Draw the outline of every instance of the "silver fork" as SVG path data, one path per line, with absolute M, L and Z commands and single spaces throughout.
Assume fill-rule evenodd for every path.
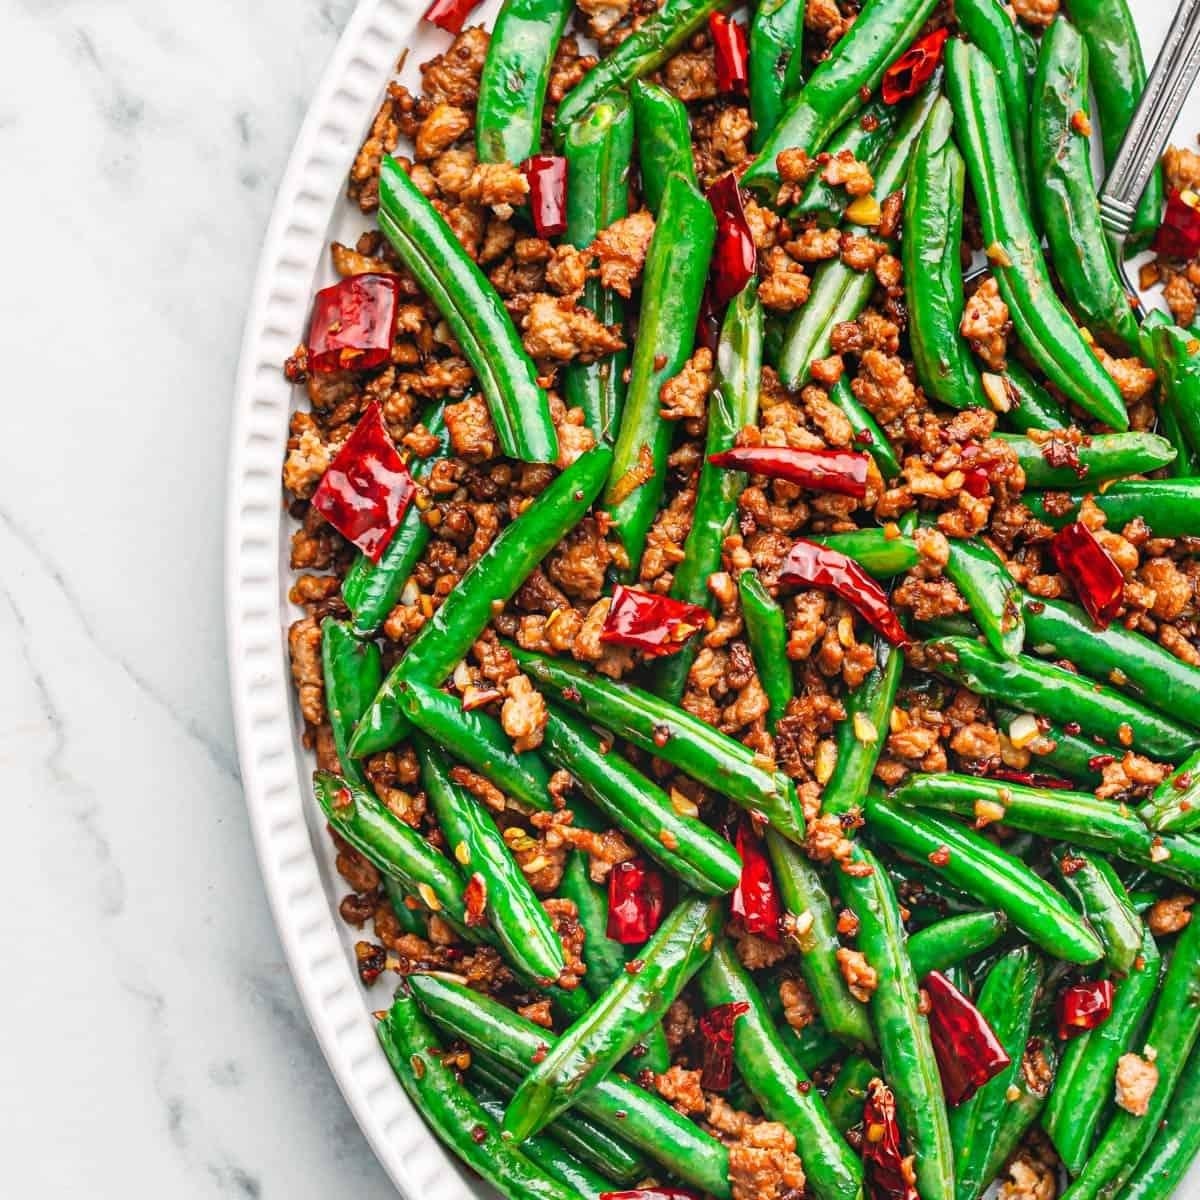
M 1101 221 L 1110 236 L 1116 261 L 1129 292 L 1136 298 L 1139 292 L 1126 267 L 1126 240 L 1140 200 L 1155 165 L 1161 157 L 1183 104 L 1200 71 L 1200 0 L 1181 0 L 1115 161 L 1107 177 L 1099 198 Z

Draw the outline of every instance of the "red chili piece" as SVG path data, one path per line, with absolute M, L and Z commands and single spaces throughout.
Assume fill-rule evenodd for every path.
M 1066 1040 L 1096 1028 L 1107 1020 L 1111 1014 L 1114 994 L 1113 981 L 1105 979 L 1072 985 L 1062 990 L 1058 996 L 1057 1005 L 1058 1033 L 1060 1038 Z
M 921 982 L 930 1000 L 929 1026 L 944 1092 L 951 1107 L 960 1104 L 1012 1062 L 994 1031 L 980 1012 L 942 973 L 934 971 Z
M 964 472 L 964 488 L 972 497 L 981 498 L 987 495 L 990 489 L 989 477 L 983 468 L 975 467 Z
M 881 1080 L 876 1079 L 870 1082 L 864 1106 L 862 1152 L 870 1195 L 875 1200 L 921 1200 L 905 1169 L 893 1093 Z
M 882 588 L 853 560 L 838 551 L 801 539 L 794 544 L 785 559 L 778 578 L 780 583 L 793 586 L 810 586 L 833 592 L 851 604 L 874 629 L 896 646 L 908 645 L 909 639 Z
M 720 313 L 714 300 L 712 284 L 708 283 L 705 288 L 697 321 L 695 340 L 698 345 L 704 346 L 715 356 L 718 349 L 722 322 Z
M 733 1077 L 733 1060 L 734 1026 L 737 1019 L 750 1009 L 748 1002 L 735 1002 L 720 1005 L 711 1009 L 700 1019 L 699 1028 L 703 1043 L 702 1072 L 700 1082 L 702 1088 L 713 1091 L 725 1091 L 731 1086 Z
M 782 906 L 768 857 L 750 819 L 743 817 L 739 822 L 735 837 L 735 845 L 742 862 L 741 880 L 731 897 L 731 912 L 739 919 L 746 932 L 756 934 L 772 942 L 779 942 Z
M 1124 579 L 1122 571 L 1086 525 L 1077 521 L 1062 528 L 1051 542 L 1051 552 L 1057 568 L 1070 582 L 1081 602 L 1095 623 L 1102 628 L 1107 627 L 1117 614 L 1124 596 Z
M 658 594 L 618 585 L 614 591 L 613 598 L 600 635 L 602 642 L 623 645 L 640 650 L 648 658 L 662 657 L 678 652 L 688 639 L 705 627 L 710 615 L 705 608 Z
M 885 104 L 893 105 L 916 94 L 923 84 L 930 79 L 942 57 L 944 45 L 950 33 L 945 27 L 915 41 L 885 72 L 882 84 L 882 97 Z
M 724 306 L 745 287 L 757 270 L 757 249 L 745 213 L 741 189 L 734 172 L 728 172 L 713 183 L 706 194 L 717 220 L 717 229 L 711 269 L 711 283 L 714 303 L 719 307 Z
M 366 370 L 380 366 L 390 358 L 398 309 L 399 283 L 397 276 L 381 274 L 363 274 L 342 279 L 339 283 L 316 293 L 308 341 L 308 365 L 313 372 L 322 373 L 354 369 Z
M 313 505 L 333 527 L 377 563 L 396 530 L 415 492 L 415 485 L 387 430 L 379 403 L 375 402 L 366 411 L 324 475 L 312 500 Z
M 1025 786 L 1050 789 L 1073 790 L 1073 784 L 1069 781 L 1039 773 L 1033 773 L 1013 768 L 997 763 L 988 767 L 986 774 L 989 777 Z
M 687 1189 L 654 1187 L 621 1191 L 606 1192 L 600 1193 L 599 1200 L 700 1200 L 698 1193 Z
M 651 937 L 661 923 L 664 907 L 664 883 L 662 875 L 656 868 L 639 858 L 618 864 L 612 868 L 609 877 L 609 906 L 607 937 L 623 945 L 641 945 Z
M 719 92 L 725 94 L 734 93 L 746 95 L 749 87 L 749 56 L 747 35 L 744 25 L 731 19 L 724 13 L 714 12 L 708 18 L 710 35 L 714 45 L 717 86 Z
M 1200 253 L 1200 205 L 1194 198 L 1190 203 L 1178 189 L 1171 189 L 1168 196 L 1163 220 L 1154 239 L 1153 248 L 1157 254 L 1172 258 L 1188 260 Z M 1189 198 L 1194 197 L 1195 193 L 1189 193 Z
M 567 165 L 565 157 L 550 155 L 537 155 L 526 160 L 521 168 L 530 186 L 529 204 L 536 232 L 542 239 L 561 235 L 566 229 Z
M 796 483 L 808 489 L 861 498 L 865 496 L 870 458 L 865 454 L 839 449 L 805 450 L 772 446 L 739 446 L 709 456 L 709 462 L 719 467 L 750 472 Z
M 456 35 L 461 32 L 467 17 L 477 5 L 478 0 L 434 0 L 424 15 L 425 20 L 450 33 Z

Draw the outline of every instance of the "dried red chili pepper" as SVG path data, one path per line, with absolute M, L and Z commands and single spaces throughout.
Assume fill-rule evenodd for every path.
M 942 57 L 944 45 L 949 35 L 948 29 L 942 28 L 917 40 L 896 60 L 886 69 L 882 84 L 882 97 L 885 104 L 893 105 L 916 94 L 922 85 L 930 79 Z
M 649 939 L 657 929 L 662 919 L 664 907 L 664 882 L 662 874 L 653 866 L 641 859 L 635 859 L 614 865 L 609 876 L 609 905 L 607 937 L 623 945 L 640 945 Z
M 741 446 L 710 455 L 708 462 L 724 468 L 746 471 L 796 483 L 808 489 L 861 498 L 865 496 L 870 459 L 868 455 L 841 449 L 806 450 L 772 446 Z
M 615 590 L 600 636 L 602 642 L 622 645 L 639 650 L 649 659 L 677 653 L 689 639 L 706 626 L 710 616 L 707 609 L 658 594 L 618 585 Z
M 1168 194 L 1163 220 L 1155 236 L 1153 248 L 1158 255 L 1187 261 L 1200 253 L 1200 198 L 1193 192 L 1184 193 L 1173 188 Z
M 1064 989 L 1059 994 L 1057 1002 L 1058 1035 L 1065 1040 L 1096 1028 L 1105 1022 L 1111 1014 L 1115 987 L 1110 979 L 1075 984 Z
M 930 1000 L 929 1027 L 944 1092 L 951 1107 L 960 1104 L 1012 1062 L 991 1026 L 976 1006 L 941 973 L 934 971 L 925 977 L 921 984 Z
M 484 924 L 486 919 L 487 887 L 486 882 L 481 874 L 476 872 L 471 875 L 464 890 L 464 898 L 466 914 L 466 924 L 470 927 L 476 927 Z
M 310 370 L 319 373 L 353 369 L 367 370 L 380 366 L 390 358 L 398 310 L 399 282 L 397 276 L 382 274 L 363 274 L 346 278 L 334 285 L 319 291 L 315 297 L 308 341 L 308 363 Z
M 983 468 L 975 467 L 964 472 L 964 488 L 972 497 L 981 498 L 989 493 L 990 483 L 987 473 Z
M 697 321 L 695 340 L 697 344 L 705 347 L 715 356 L 718 348 L 722 323 L 721 316 L 713 297 L 713 290 L 710 282 L 705 288 Z
M 725 94 L 747 94 L 749 87 L 749 55 L 747 35 L 744 25 L 731 19 L 725 13 L 715 12 L 708 17 L 709 31 L 714 45 L 715 63 L 718 92 Z
M 712 184 L 705 195 L 717 218 L 717 230 L 710 275 L 714 303 L 719 307 L 724 306 L 745 287 L 757 270 L 757 250 L 745 213 L 741 189 L 734 172 L 727 172 Z
M 914 1184 L 910 1179 L 901 1150 L 899 1130 L 893 1093 L 881 1080 L 875 1079 L 869 1085 L 864 1105 L 863 1122 L 862 1152 L 870 1194 L 874 1200 L 921 1200 Z
M 772 942 L 779 942 L 782 906 L 768 856 L 749 818 L 744 816 L 739 822 L 735 837 L 735 845 L 742 862 L 740 881 L 731 898 L 731 912 L 739 919 L 746 932 L 758 935 Z
M 334 528 L 377 563 L 393 536 L 415 492 L 415 485 L 387 430 L 379 402 L 374 402 L 366 411 L 324 475 L 311 503 Z
M 1033 773 L 1005 766 L 1001 763 L 990 763 L 984 773 L 989 777 L 1024 786 L 1063 790 L 1073 790 L 1073 784 L 1069 781 L 1039 773 Z
M 478 0 L 434 0 L 423 16 L 425 20 L 450 33 L 456 35 L 461 32 L 467 17 L 477 5 Z
M 621 1191 L 606 1192 L 600 1193 L 599 1200 L 700 1200 L 699 1194 L 689 1189 L 652 1187 Z
M 530 186 L 529 205 L 535 229 L 539 237 L 547 238 L 561 235 L 566 230 L 567 164 L 565 157 L 550 155 L 537 155 L 526 160 L 522 167 L 522 171 Z
M 840 552 L 803 540 L 797 540 L 785 559 L 778 577 L 779 582 L 786 585 L 815 587 L 835 593 L 855 608 L 872 627 L 894 645 L 901 646 L 908 644 L 909 639 L 882 588 L 860 565 Z
M 1055 536 L 1050 546 L 1053 559 L 1060 572 L 1069 580 L 1082 604 L 1096 624 L 1102 628 L 1107 627 L 1117 614 L 1124 597 L 1124 577 L 1122 571 L 1086 525 L 1077 521 L 1063 527 Z
M 749 1010 L 749 1004 L 745 1001 L 722 1004 L 711 1009 L 700 1019 L 699 1028 L 703 1044 L 702 1070 L 700 1082 L 702 1088 L 713 1091 L 725 1091 L 731 1086 L 733 1078 L 733 1060 L 734 1026 L 738 1018 Z

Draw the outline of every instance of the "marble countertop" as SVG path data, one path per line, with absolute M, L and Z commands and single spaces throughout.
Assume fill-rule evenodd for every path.
M 233 746 L 223 642 L 222 533 L 230 395 L 249 288 L 279 177 L 316 82 L 354 0 L 0 0 L 0 151 L 6 268 L 0 332 L 6 448 L 0 480 L 0 775 L 7 807 L 6 901 L 0 909 L 0 941 L 6 948 L 0 1010 L 0 1141 L 7 1193 L 48 1197 L 353 1197 L 380 1200 L 395 1194 L 353 1122 L 308 1028 L 277 941 L 251 846 Z

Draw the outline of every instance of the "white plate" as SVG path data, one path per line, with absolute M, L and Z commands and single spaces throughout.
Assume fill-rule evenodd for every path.
M 228 499 L 226 569 L 228 647 L 237 737 L 247 803 L 264 881 L 287 958 L 314 1031 L 343 1094 L 384 1167 L 404 1197 L 469 1200 L 488 1191 L 459 1171 L 411 1107 L 376 1044 L 371 1011 L 387 1004 L 387 990 L 363 991 L 353 965 L 353 938 L 336 913 L 344 889 L 333 870 L 328 837 L 308 785 L 313 759 L 300 743 L 301 723 L 293 703 L 285 630 L 297 614 L 289 605 L 288 537 L 279 480 L 289 417 L 298 397 L 282 376 L 281 364 L 305 335 L 311 295 L 333 279 L 326 248 L 333 238 L 352 243 L 369 221 L 345 199 L 345 178 L 403 49 L 410 52 L 402 80 L 416 91 L 417 64 L 447 46 L 449 36 L 419 21 L 426 0 L 361 0 L 317 92 L 284 177 L 266 239 L 247 323 L 237 383 Z M 1160 3 L 1134 5 L 1147 47 L 1158 48 L 1173 6 Z M 1177 139 L 1190 145 L 1200 124 L 1200 105 L 1192 95 Z M 1182 1193 L 1200 1197 L 1200 1177 L 1194 1173 Z M 479 11 L 489 28 L 496 0 Z

